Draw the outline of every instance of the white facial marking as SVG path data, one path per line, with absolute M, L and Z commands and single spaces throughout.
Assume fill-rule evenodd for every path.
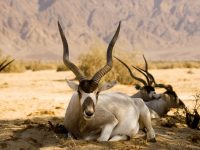
M 151 91 L 149 94 L 149 97 L 152 98 L 154 98 L 152 97 L 156 94 L 155 91 Z
M 96 94 L 94 93 L 86 93 L 82 91 L 81 94 L 82 94 L 81 101 L 80 99 L 81 105 L 82 105 L 87 97 L 91 97 L 92 101 L 93 100 L 95 106 L 96 104 Z
M 156 94 L 156 93 L 152 96 L 157 99 L 161 98 L 161 94 Z

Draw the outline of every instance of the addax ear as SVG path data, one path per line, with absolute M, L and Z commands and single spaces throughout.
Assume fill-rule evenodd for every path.
M 111 88 L 117 84 L 117 81 L 112 81 L 107 83 L 106 83 L 102 85 L 99 89 L 99 92 L 107 90 Z
M 70 81 L 66 79 L 66 81 L 68 85 L 72 90 L 77 91 L 78 89 L 78 84 L 72 81 Z

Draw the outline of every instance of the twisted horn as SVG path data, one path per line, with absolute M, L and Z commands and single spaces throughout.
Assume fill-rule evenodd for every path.
M 2 67 L 6 62 L 8 60 L 4 60 L 0 65 L 0 68 L 2 68 Z
M 63 45 L 63 61 L 66 66 L 73 72 L 79 81 L 79 82 L 86 79 L 86 78 L 76 65 L 72 63 L 69 59 L 69 55 L 68 44 L 63 31 L 59 22 L 58 20 L 58 26 L 59 30 Z
M 112 51 L 114 46 L 119 34 L 120 29 L 121 21 L 120 21 L 117 29 L 110 43 L 109 44 L 108 48 L 107 49 L 107 64 L 97 72 L 96 73 L 93 77 L 92 80 L 95 84 L 98 84 L 102 77 L 111 70 L 112 66 Z
M 152 80 L 154 84 L 154 88 L 155 87 L 163 88 L 167 90 L 173 91 L 173 89 L 171 85 L 159 84 L 156 83 L 154 78 L 153 75 L 148 72 L 147 73 L 144 69 L 138 68 L 139 69 L 147 74 Z M 152 84 L 151 82 L 150 86 Z M 139 70 L 138 69 L 138 71 L 139 71 Z M 145 77 L 146 77 L 146 76 L 145 75 Z
M 148 63 L 143 53 L 143 58 L 145 62 L 145 70 L 142 71 L 146 72 L 147 75 L 150 80 L 150 84 L 151 86 L 153 82 L 156 86 L 157 83 L 156 83 L 154 78 L 152 74 L 148 72 Z
M 145 70 L 140 68 L 139 69 L 147 74 L 147 75 L 150 80 L 150 84 L 151 86 L 153 82 L 154 84 L 154 86 L 157 87 L 166 89 L 168 91 L 173 91 L 173 87 L 171 85 L 159 84 L 156 83 L 155 79 L 152 74 L 148 72 L 148 64 L 146 59 L 144 55 L 143 56 L 145 63 Z
M 145 76 L 147 82 L 149 86 L 151 86 L 150 81 L 148 77 L 144 72 L 144 70 L 138 67 L 132 66 L 132 67 Z
M 157 84 L 152 74 L 148 72 L 147 72 L 143 69 L 138 67 L 139 70 L 138 71 L 140 70 L 142 74 L 147 78 L 148 78 L 149 82 L 149 84 L 151 87 L 153 82 L 156 86 Z M 133 65 L 132 67 L 134 67 Z M 142 72 L 143 72 L 144 73 L 142 73 Z M 145 73 L 146 73 L 146 74 L 145 75 Z
M 156 84 L 155 87 L 163 88 L 169 91 L 173 91 L 173 87 L 170 85 L 160 84 Z
M 114 56 L 115 58 L 127 68 L 132 78 L 133 78 L 142 83 L 143 83 L 144 87 L 145 86 L 147 85 L 146 81 L 140 78 L 135 76 L 132 72 L 130 68 L 129 68 L 127 64 L 118 58 Z
M 14 61 L 14 59 L 7 63 L 6 63 L 7 60 L 5 60 L 0 64 L 0 71 L 1 71 Z M 5 63 L 6 63 L 6 64 Z

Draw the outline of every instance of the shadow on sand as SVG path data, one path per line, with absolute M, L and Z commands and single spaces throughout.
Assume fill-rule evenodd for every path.
M 90 142 L 79 140 L 75 140 L 71 138 L 67 137 L 67 134 L 56 134 L 52 129 L 48 123 L 50 120 L 54 125 L 58 123 L 59 124 L 63 124 L 63 118 L 53 117 L 34 117 L 34 118 L 22 120 L 19 119 L 15 120 L 0 120 L 0 149 L 19 150 L 36 149 L 77 149 L 81 150 L 96 149 L 152 149 L 183 149 L 181 150 L 188 149 L 200 149 L 200 136 L 198 137 L 196 141 L 192 141 L 192 137 L 200 135 L 199 131 L 190 129 L 186 127 L 180 128 L 173 127 L 169 128 L 170 127 L 165 127 L 155 124 L 154 125 L 155 130 L 157 134 L 157 143 L 147 143 L 142 136 L 136 138 L 129 141 L 111 142 L 101 142 L 90 141 Z

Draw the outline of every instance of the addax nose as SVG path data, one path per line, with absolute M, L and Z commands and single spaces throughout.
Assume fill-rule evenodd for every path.
M 86 115 L 88 116 L 92 116 L 93 114 L 93 112 L 89 111 L 85 111 Z

